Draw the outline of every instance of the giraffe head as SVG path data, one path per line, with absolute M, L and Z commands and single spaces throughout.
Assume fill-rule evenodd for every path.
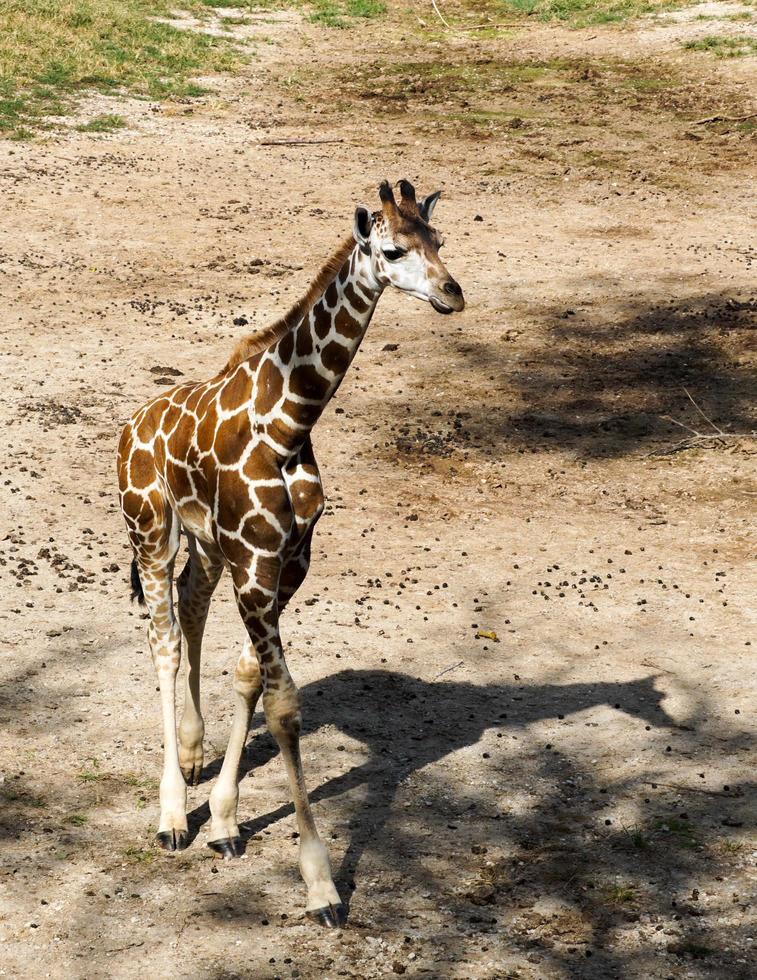
M 429 302 L 437 312 L 445 314 L 462 311 L 465 304 L 462 289 L 446 268 L 438 254 L 444 238 L 428 223 L 441 193 L 437 191 L 417 201 L 414 188 L 408 181 L 402 179 L 399 183 L 400 200 L 397 204 L 391 185 L 385 181 L 380 185 L 379 194 L 382 204 L 381 210 L 372 214 L 368 208 L 360 206 L 356 209 L 353 229 L 354 237 L 364 254 L 370 257 L 373 275 L 382 286 L 391 285 L 412 296 Z

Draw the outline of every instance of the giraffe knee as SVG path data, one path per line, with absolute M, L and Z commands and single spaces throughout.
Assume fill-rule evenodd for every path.
M 253 661 L 249 663 L 240 661 L 235 670 L 233 686 L 235 691 L 247 699 L 249 699 L 259 692 L 263 685 L 263 681 L 257 661 L 253 657 Z
M 292 685 L 282 690 L 266 690 L 264 694 L 264 709 L 267 723 L 270 731 L 277 740 L 281 737 L 299 737 L 301 726 L 301 716 L 299 695 L 296 687 Z
M 163 648 L 170 649 L 180 644 L 181 636 L 181 631 L 178 623 L 174 620 L 170 622 L 167 626 L 159 625 L 153 620 L 148 624 L 148 639 L 151 646 L 155 649 L 159 649 Z
M 167 629 L 156 627 L 152 621 L 148 628 L 148 639 L 154 664 L 158 670 L 168 669 L 176 673 L 179 667 L 181 655 L 181 631 L 178 623 L 172 622 Z

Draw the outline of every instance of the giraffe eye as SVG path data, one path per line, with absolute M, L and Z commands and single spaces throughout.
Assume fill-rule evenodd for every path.
M 405 250 L 394 248 L 396 249 L 382 249 L 383 254 L 386 259 L 390 261 L 395 261 L 401 258 L 406 254 Z

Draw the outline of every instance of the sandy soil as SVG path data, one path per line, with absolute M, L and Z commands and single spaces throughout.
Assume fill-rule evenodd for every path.
M 0 976 L 229 978 L 234 977 L 665 978 L 754 977 L 754 564 L 755 443 L 754 430 L 754 225 L 750 223 L 750 125 L 743 118 L 755 65 L 636 42 L 661 27 L 577 32 L 537 26 L 488 38 L 426 34 L 415 22 L 331 34 L 289 16 L 260 18 L 253 63 L 239 79 L 213 79 L 214 93 L 192 104 L 117 103 L 130 128 L 107 138 L 73 132 L 28 145 L 0 145 L 0 310 L 4 454 L 0 564 L 2 591 Z M 175 857 L 154 850 L 160 758 L 159 708 L 142 615 L 128 600 L 129 555 L 115 496 L 114 451 L 121 421 L 178 371 L 188 378 L 214 374 L 247 321 L 263 325 L 297 295 L 385 175 L 446 192 L 435 216 L 447 239 L 445 259 L 469 298 L 465 314 L 447 319 L 400 295 L 385 296 L 350 375 L 313 435 L 329 499 L 309 579 L 283 621 L 290 665 L 304 697 L 304 756 L 317 816 L 351 912 L 348 928 L 333 936 L 307 922 L 284 771 L 258 718 L 245 755 L 240 807 L 248 849 L 241 861 L 220 863 L 205 846 L 209 782 L 218 771 L 231 720 L 230 676 L 242 636 L 227 583 L 212 607 L 204 659 L 207 779 L 189 794 L 194 845 Z M 727 436 L 673 452 L 690 433 L 672 422 Z M 264 145 L 297 136 L 335 141 L 309 146 Z M 560 58 L 531 78 L 522 64 Z M 111 102 L 93 97 L 81 111 L 93 115 Z M 474 66 L 471 85 L 459 87 L 461 67 Z

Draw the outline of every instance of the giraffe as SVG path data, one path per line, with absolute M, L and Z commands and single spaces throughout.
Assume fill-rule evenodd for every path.
M 323 267 L 302 299 L 279 321 L 238 343 L 223 369 L 208 381 L 184 383 L 144 404 L 123 427 L 118 453 L 120 500 L 133 553 L 132 596 L 145 603 L 149 615 L 148 640 L 158 679 L 162 711 L 164 755 L 157 844 L 167 852 L 187 848 L 186 784 L 197 785 L 202 770 L 204 725 L 200 705 L 200 664 L 202 639 L 210 600 L 225 567 L 230 570 L 235 598 L 247 635 L 234 672 L 235 707 L 230 737 L 219 776 L 210 794 L 210 847 L 223 857 L 236 857 L 242 850 L 237 818 L 239 765 L 253 712 L 261 694 L 266 723 L 278 745 L 290 784 L 300 836 L 299 863 L 307 891 L 306 913 L 326 928 L 340 927 L 347 912 L 333 882 L 327 851 L 318 834 L 308 799 L 299 750 L 301 719 L 298 693 L 284 658 L 279 629 L 279 616 L 308 572 L 313 530 L 324 506 L 324 494 L 309 434 L 342 380 L 358 348 L 384 289 L 391 285 L 447 314 L 464 309 L 463 293 L 438 256 L 443 239 L 429 223 L 440 191 L 417 200 L 412 184 L 399 181 L 400 201 L 386 180 L 379 186 L 380 210 L 356 207 L 352 232 Z M 186 689 L 183 713 L 177 731 L 175 695 L 183 635 L 187 656 Z M 173 569 L 182 531 L 187 539 L 188 560 L 177 580 L 178 618 L 173 601 Z

